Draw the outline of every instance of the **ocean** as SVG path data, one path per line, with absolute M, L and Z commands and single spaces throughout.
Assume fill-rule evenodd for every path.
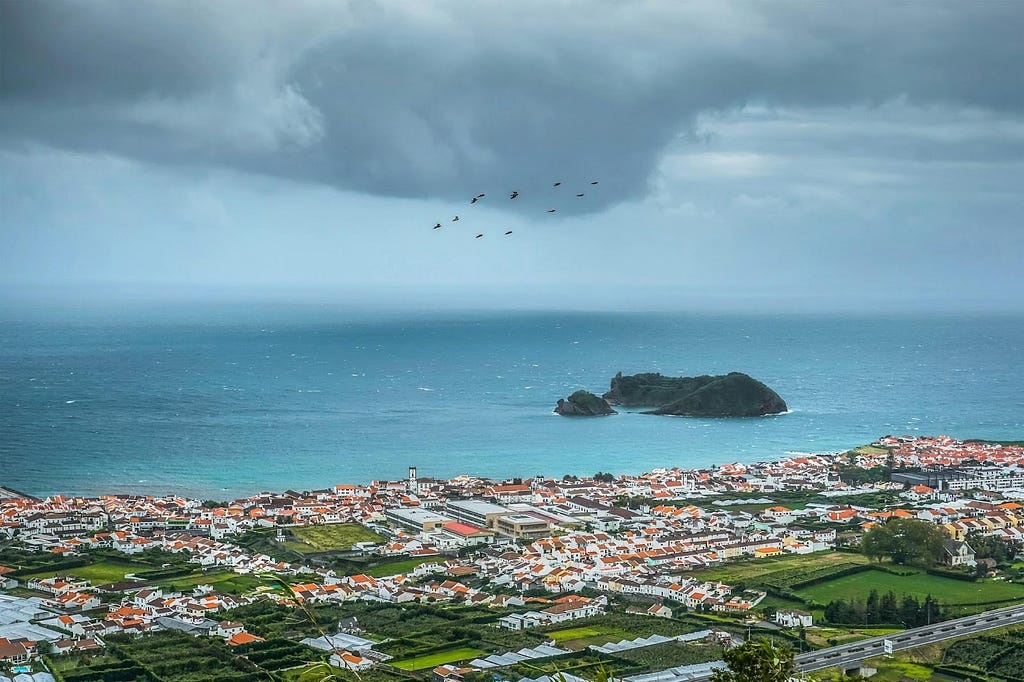
M 227 500 L 265 490 L 310 490 L 338 484 L 404 477 L 410 465 L 426 478 L 467 474 L 491 477 L 642 472 L 658 467 L 700 467 L 717 463 L 779 458 L 790 452 L 843 450 L 888 434 L 946 434 L 963 438 L 1018 439 L 1024 435 L 1024 316 L 763 315 L 579 313 L 452 313 L 376 315 L 326 308 L 206 307 L 182 310 L 51 316 L 5 312 L 0 323 L 0 484 L 31 494 L 172 493 Z M 739 419 L 660 417 L 631 413 L 585 419 L 553 416 L 555 401 L 582 387 L 601 394 L 617 371 L 691 375 L 744 371 L 779 391 L 791 409 L 786 415 Z

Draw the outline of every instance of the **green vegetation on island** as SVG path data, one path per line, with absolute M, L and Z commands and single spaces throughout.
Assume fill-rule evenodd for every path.
M 760 416 L 785 412 L 788 408 L 784 400 L 773 390 L 763 383 L 743 373 L 733 372 L 726 375 L 689 377 L 668 377 L 655 373 L 645 373 L 624 377 L 620 371 L 611 381 L 610 390 L 602 396 L 612 405 L 655 408 L 650 414 L 684 416 L 713 417 L 739 417 Z

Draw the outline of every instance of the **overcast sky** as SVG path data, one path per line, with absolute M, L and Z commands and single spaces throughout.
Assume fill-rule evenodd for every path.
M 4 295 L 259 297 L 470 307 L 781 309 L 1024 309 L 1024 2 L 795 2 L 685 1 L 346 2 L 321 0 L 278 2 L 7 1 L 0 3 L 0 283 Z

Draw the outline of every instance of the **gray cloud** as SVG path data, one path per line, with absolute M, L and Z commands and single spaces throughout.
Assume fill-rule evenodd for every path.
M 476 191 L 542 193 L 555 178 L 579 187 L 599 176 L 603 183 L 593 201 L 564 207 L 594 209 L 648 193 L 648 180 L 674 142 L 694 139 L 700 115 L 755 103 L 788 107 L 878 106 L 897 97 L 917 107 L 937 105 L 996 113 L 1019 125 L 1024 107 L 1024 84 L 1017 65 L 1024 62 L 1024 6 L 1019 3 L 895 3 L 888 0 L 855 4 L 721 2 L 554 2 L 538 0 L 498 4 L 455 2 L 384 4 L 315 2 L 283 3 L 194 3 L 97 0 L 89 3 L 0 2 L 0 43 L 4 50 L 0 92 L 0 141 L 10 148 L 32 142 L 84 152 L 108 153 L 160 164 L 224 167 L 388 196 L 459 198 Z M 1020 154 L 1016 148 L 943 145 L 944 153 L 965 156 Z

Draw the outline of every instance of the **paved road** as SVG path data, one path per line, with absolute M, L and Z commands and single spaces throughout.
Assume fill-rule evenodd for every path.
M 884 654 L 884 640 L 892 640 L 894 652 L 931 643 L 974 634 L 1006 626 L 1024 624 L 1024 603 L 1017 605 L 994 610 L 933 625 L 910 629 L 889 635 L 862 640 L 852 643 L 798 655 L 795 660 L 799 671 L 810 672 L 841 665 L 854 664 L 864 659 Z M 684 668 L 668 670 L 634 677 L 638 682 L 699 682 L 711 679 L 711 671 L 705 666 L 688 666 L 689 670 Z
M 1016 624 L 1024 624 L 1024 603 L 932 625 L 911 629 L 885 636 L 872 638 L 849 644 L 802 654 L 796 657 L 797 666 L 801 671 L 808 672 L 857 661 L 884 654 L 883 642 L 888 639 L 893 642 L 893 650 L 897 651 Z

